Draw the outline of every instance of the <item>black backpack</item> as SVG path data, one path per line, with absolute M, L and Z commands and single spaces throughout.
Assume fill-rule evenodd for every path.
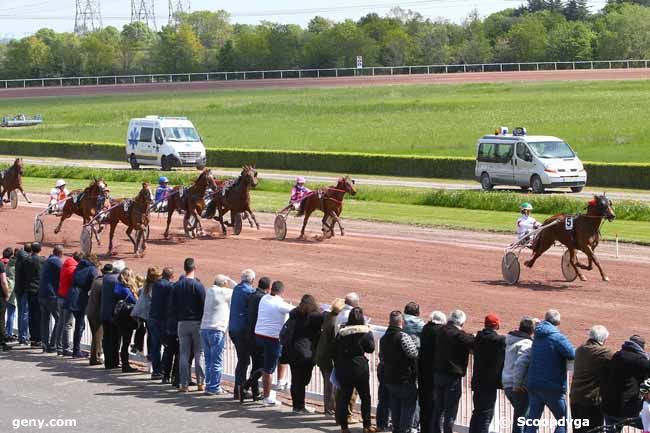
M 281 345 L 285 347 L 290 347 L 293 342 L 296 324 L 295 318 L 291 317 L 285 322 L 282 328 L 279 335 L 279 340 Z

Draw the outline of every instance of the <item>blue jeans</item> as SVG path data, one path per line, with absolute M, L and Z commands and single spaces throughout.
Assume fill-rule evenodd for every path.
M 24 293 L 19 296 L 18 301 L 18 330 L 19 342 L 22 344 L 29 342 L 29 295 L 26 293 Z
M 540 419 L 545 406 L 547 406 L 557 421 L 564 419 L 565 424 L 567 421 L 567 406 L 565 392 L 550 390 L 533 388 L 528 391 L 529 399 L 529 404 L 527 422 Z M 538 428 L 533 425 L 527 425 L 525 428 L 525 433 L 537 433 Z M 566 425 L 561 425 L 558 423 L 554 433 L 566 433 Z
M 415 384 L 386 384 L 390 397 L 390 408 L 393 427 L 393 433 L 406 433 L 410 432 L 412 426 L 417 404 L 417 388 Z
M 390 413 L 390 393 L 386 385 L 383 381 L 379 380 L 378 383 L 378 401 L 376 411 L 376 423 L 377 427 L 383 430 L 387 430 L 389 421 Z
M 55 330 L 55 344 L 57 353 L 61 353 L 65 351 L 69 351 L 71 343 L 70 340 L 70 335 L 72 330 L 73 324 L 72 325 L 73 317 L 72 312 L 64 307 L 65 303 L 65 298 L 61 298 L 57 298 L 58 313 L 59 319 L 56 323 Z
M 12 304 L 7 304 L 7 312 L 6 331 L 8 336 L 10 336 L 14 335 L 14 323 L 16 316 L 16 308 L 17 307 Z
M 489 427 L 494 415 L 494 410 L 497 394 L 496 388 L 478 388 L 473 391 L 473 410 L 469 428 L 469 433 L 489 433 Z
M 453 433 L 456 418 L 460 399 L 462 394 L 462 386 L 461 388 L 462 377 L 450 375 L 443 373 L 434 373 L 434 409 L 432 419 L 431 433 L 440 433 L 442 423 L 443 433 Z
M 40 320 L 42 343 L 43 348 L 50 351 L 55 350 L 56 344 L 56 325 L 59 319 L 57 302 L 56 298 L 39 298 L 41 319 Z M 54 325 L 50 333 L 50 318 L 54 318 Z
M 517 423 L 518 418 L 522 417 L 526 417 L 528 406 L 528 393 L 525 391 L 519 391 L 515 392 L 512 388 L 505 388 L 504 391 L 507 398 L 511 404 L 513 408 L 513 412 L 512 414 L 513 418 L 512 423 L 512 433 L 524 433 L 524 426 L 518 426 Z
M 218 330 L 213 330 L 201 329 L 200 333 L 203 345 L 205 359 L 206 373 L 206 392 L 216 392 L 221 389 L 221 379 L 224 365 L 223 358 L 225 343 L 225 333 Z
M 151 344 L 149 348 L 152 366 L 152 374 L 162 374 L 161 351 L 163 334 L 164 333 L 165 322 L 157 319 L 149 319 L 146 323 L 147 329 L 151 338 Z
M 81 350 L 81 340 L 83 333 L 85 329 L 85 311 L 73 311 L 72 313 L 74 317 L 75 325 L 74 324 L 73 343 L 73 353 L 79 353 Z

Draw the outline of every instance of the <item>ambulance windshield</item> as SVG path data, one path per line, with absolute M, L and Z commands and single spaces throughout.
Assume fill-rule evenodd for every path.
M 182 142 L 196 142 L 200 141 L 200 137 L 195 129 L 191 127 L 163 127 L 163 133 L 167 141 Z

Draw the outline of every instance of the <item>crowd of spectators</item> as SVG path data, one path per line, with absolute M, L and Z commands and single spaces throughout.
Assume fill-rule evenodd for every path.
M 424 321 L 418 304 L 410 301 L 403 309 L 390 312 L 384 333 L 378 339 L 364 314 L 358 294 L 350 293 L 324 308 L 312 294 L 304 294 L 296 307 L 286 300 L 286 284 L 263 277 L 258 279 L 252 268 L 243 270 L 238 282 L 220 273 L 207 288 L 196 276 L 197 264 L 191 257 L 184 260 L 182 274 L 177 278 L 173 269 L 152 267 L 141 277 L 121 260 L 101 265 L 95 256 L 74 253 L 65 259 L 63 247 L 55 246 L 48 257 L 41 255 L 42 245 L 33 242 L 20 249 L 5 248 L 0 265 L 0 287 L 2 291 L 0 341 L 3 352 L 17 345 L 27 345 L 63 357 L 88 358 L 89 364 L 128 373 L 143 372 L 130 362 L 131 354 L 145 354 L 151 365 L 151 378 L 185 393 L 195 390 L 211 396 L 228 394 L 222 383 L 225 342 L 229 338 L 238 354 L 232 396 L 237 401 L 253 400 L 269 407 L 282 405 L 275 392 L 289 390 L 293 412 L 308 415 L 317 410 L 306 402 L 306 390 L 317 365 L 323 380 L 323 409 L 347 433 L 351 424 L 362 422 L 364 433 L 379 431 L 437 433 L 453 433 L 464 382 L 473 355 L 471 382 L 473 408 L 468 433 L 489 433 L 499 389 L 512 405 L 512 433 L 535 433 L 545 407 L 559 421 L 555 433 L 565 433 L 570 426 L 577 433 L 584 433 L 606 424 L 617 430 L 628 423 L 650 432 L 650 396 L 650 364 L 643 337 L 633 334 L 616 353 L 605 345 L 610 334 L 604 326 L 596 325 L 589 330 L 587 341 L 576 349 L 560 329 L 560 312 L 548 309 L 542 321 L 525 315 L 516 329 L 502 335 L 500 318 L 492 312 L 484 317 L 484 328 L 473 334 L 465 330 L 466 313 L 456 309 L 448 315 L 436 310 Z M 376 427 L 372 424 L 372 406 L 370 354 L 378 351 Z M 80 348 L 87 318 L 90 328 L 90 353 Z M 361 420 L 355 419 L 356 401 L 360 400 Z M 571 386 L 567 383 L 568 370 L 573 370 Z M 17 336 L 12 335 L 17 324 Z

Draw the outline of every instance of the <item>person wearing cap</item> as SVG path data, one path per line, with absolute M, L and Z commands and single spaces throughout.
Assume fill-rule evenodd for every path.
M 531 216 L 533 209 L 532 204 L 525 202 L 520 205 L 520 211 L 521 215 L 518 219 L 516 223 L 516 233 L 519 240 L 523 238 L 531 232 L 536 229 L 540 227 L 540 225 L 536 219 Z
M 296 183 L 292 189 L 291 194 L 290 200 L 290 204 L 295 210 L 299 209 L 301 201 L 312 191 L 305 186 L 305 178 L 302 176 L 298 176 L 296 179 Z
M 112 273 L 103 275 L 103 279 L 100 300 L 100 317 L 102 324 L 102 344 L 104 355 L 104 363 L 105 369 L 114 369 L 120 367 L 120 359 L 119 355 L 120 343 L 120 333 L 116 323 L 113 320 L 113 312 L 117 301 L 114 296 L 114 289 L 118 282 L 118 276 L 126 267 L 126 263 L 120 259 L 112 263 Z
M 538 428 L 536 424 L 547 406 L 557 421 L 563 420 L 565 423 L 558 423 L 555 433 L 566 433 L 567 403 L 566 397 L 567 387 L 567 362 L 575 360 L 575 351 L 573 346 L 566 336 L 557 328 L 560 324 L 560 313 L 556 310 L 551 309 L 546 312 L 545 319 L 537 325 L 530 355 L 530 364 L 528 368 L 528 374 L 526 387 L 529 394 L 529 405 L 525 433 L 536 433 Z
M 331 415 L 335 415 L 335 393 L 330 378 L 334 367 L 335 343 L 336 332 L 335 327 L 336 318 L 343 308 L 345 304 L 344 300 L 340 298 L 335 298 L 328 311 L 324 314 L 321 334 L 316 351 L 316 363 L 320 370 L 323 377 L 323 404 L 325 413 Z
M 103 265 L 101 271 L 101 275 L 97 276 L 92 283 L 88 296 L 88 302 L 86 308 L 86 314 L 91 332 L 91 343 L 89 357 L 89 365 L 102 365 L 102 354 L 103 354 L 101 341 L 103 336 L 103 331 L 101 319 L 101 295 L 103 284 L 104 276 L 112 273 L 113 269 L 112 264 L 108 263 Z
M 166 208 L 166 203 L 167 199 L 173 188 L 169 186 L 169 181 L 166 176 L 162 176 L 158 180 L 159 184 L 156 190 L 155 197 L 156 209 L 161 210 Z
M 56 327 L 59 320 L 57 300 L 57 295 L 61 271 L 63 263 L 62 259 L 63 255 L 63 247 L 57 244 L 53 249 L 52 253 L 44 262 L 41 271 L 41 275 L 39 284 L 38 299 L 40 306 L 40 313 L 41 317 L 40 324 L 40 330 L 42 337 L 42 346 L 43 352 L 51 353 L 56 352 Z M 54 319 L 54 326 L 50 333 L 50 319 Z
M 615 424 L 625 418 L 637 417 L 642 408 L 643 401 L 640 396 L 640 386 L 650 375 L 650 363 L 645 348 L 645 339 L 639 335 L 632 335 L 628 340 L 624 342 L 619 351 L 615 353 L 607 366 L 607 374 L 601 386 L 600 393 L 602 400 L 602 406 L 605 416 L 605 424 Z M 642 428 L 638 424 L 636 428 Z M 620 427 L 616 429 L 620 431 Z
M 488 433 L 490 424 L 494 415 L 494 410 L 497 394 L 497 390 L 502 388 L 501 376 L 504 364 L 506 337 L 496 333 L 500 327 L 500 318 L 495 314 L 491 313 L 484 318 L 484 329 L 478 332 L 474 340 L 474 367 L 471 384 L 473 395 L 473 410 L 468 433 Z
M 62 179 L 58 179 L 55 184 L 55 187 L 51 189 L 49 196 L 49 202 L 48 211 L 50 214 L 62 211 L 66 199 L 69 193 L 66 187 L 66 182 Z

